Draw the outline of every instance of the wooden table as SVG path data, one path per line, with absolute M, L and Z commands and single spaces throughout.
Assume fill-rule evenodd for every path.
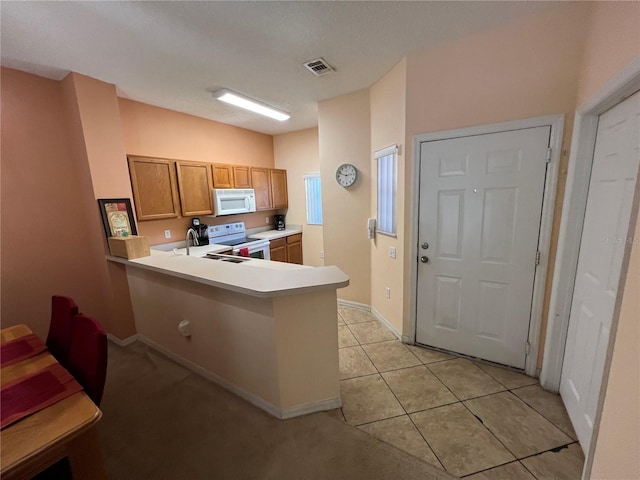
M 102 415 L 99 409 L 84 392 L 79 392 L 22 419 L 0 431 L 0 475 L 3 480 L 18 479 L 28 479 L 66 456 L 68 456 L 74 479 L 85 479 L 98 480 L 107 479 L 96 427 Z M 56 362 L 55 358 L 46 351 L 38 355 L 1 369 L 0 381 L 2 386 L 16 379 L 35 372 Z M 2 343 L 33 333 L 26 325 L 17 325 L 0 331 L 0 335 Z

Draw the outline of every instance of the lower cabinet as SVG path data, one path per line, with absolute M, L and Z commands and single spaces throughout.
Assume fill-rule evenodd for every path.
M 270 241 L 270 259 L 273 261 L 287 262 L 286 239 L 284 238 L 275 239 Z
M 303 264 L 302 243 L 302 234 L 300 233 L 276 239 L 270 241 L 270 256 L 272 261 L 276 261 L 299 264 Z
M 298 234 L 292 235 L 286 237 L 287 263 L 303 264 L 302 241 L 302 233 Z

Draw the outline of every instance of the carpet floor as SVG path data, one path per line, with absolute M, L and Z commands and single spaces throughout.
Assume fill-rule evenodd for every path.
M 137 342 L 124 348 L 110 342 L 108 375 L 101 407 L 103 414 L 99 429 L 108 475 L 111 480 L 174 479 L 283 479 L 430 479 L 443 480 L 456 478 L 428 464 L 324 413 L 318 413 L 287 420 L 278 420 L 221 387 L 191 372 L 141 343 Z

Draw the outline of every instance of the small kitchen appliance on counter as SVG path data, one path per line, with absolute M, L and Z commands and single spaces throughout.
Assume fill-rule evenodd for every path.
M 285 215 L 274 215 L 274 223 L 275 229 L 280 231 L 285 230 L 286 226 L 285 225 Z
M 197 235 L 199 246 L 208 245 L 209 243 L 208 227 L 206 224 L 202 224 L 198 218 L 192 218 L 192 224 L 191 228 L 193 228 Z

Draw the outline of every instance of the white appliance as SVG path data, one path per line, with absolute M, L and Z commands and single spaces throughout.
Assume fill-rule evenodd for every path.
M 255 212 L 256 210 L 255 191 L 252 189 L 213 189 L 214 212 L 214 216 L 218 216 L 244 213 Z
M 238 222 L 229 224 L 209 226 L 208 230 L 209 244 L 229 245 L 234 255 L 242 255 L 244 249 L 248 249 L 244 252 L 248 257 L 270 260 L 270 244 L 269 240 L 263 239 L 254 239 L 246 236 L 246 230 L 244 222 Z

